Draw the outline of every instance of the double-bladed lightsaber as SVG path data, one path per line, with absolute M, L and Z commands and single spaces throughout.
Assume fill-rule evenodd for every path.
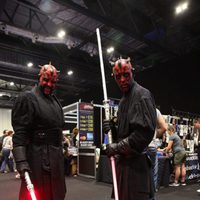
M 107 91 L 105 77 L 104 67 L 102 51 L 101 42 L 101 40 L 99 28 L 96 29 L 98 45 L 99 55 L 101 71 L 102 81 L 103 86 L 104 100 L 105 115 L 106 120 L 110 120 L 109 105 L 109 101 L 107 97 Z M 116 175 L 115 160 L 113 156 L 111 157 L 110 157 L 112 169 L 112 173 L 113 181 L 114 190 L 115 200 L 119 200 L 118 193 L 117 180 Z M 110 130 L 108 133 L 108 141 L 110 145 L 112 142 L 112 134 Z

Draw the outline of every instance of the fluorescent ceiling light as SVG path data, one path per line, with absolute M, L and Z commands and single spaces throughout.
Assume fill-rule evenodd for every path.
M 64 30 L 60 30 L 57 35 L 59 38 L 63 38 L 65 36 L 66 32 Z
M 67 73 L 68 75 L 72 75 L 73 73 L 72 69 L 71 71 L 70 69 Z
M 176 7 L 176 14 L 179 14 L 184 12 L 188 7 L 188 2 L 185 2 L 181 4 Z
M 34 63 L 31 62 L 27 63 L 28 68 L 29 67 L 32 67 L 34 65 L 32 64 Z
M 13 86 L 14 84 L 14 82 L 10 82 L 10 86 Z

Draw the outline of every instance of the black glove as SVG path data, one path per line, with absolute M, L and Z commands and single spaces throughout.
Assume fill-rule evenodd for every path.
M 117 126 L 118 120 L 117 122 L 117 117 L 115 116 L 111 118 L 113 119 L 110 120 L 110 125 L 113 126 Z
M 24 179 L 25 170 L 26 171 L 30 172 L 31 171 L 28 163 L 26 157 L 26 147 L 24 146 L 16 146 L 18 147 L 14 147 L 13 150 L 13 155 L 15 159 L 16 164 L 16 168 L 19 174 L 20 174 L 20 178 L 23 179 Z
M 25 178 L 25 173 L 26 171 L 30 173 L 31 170 L 30 169 L 29 165 L 27 161 L 23 161 L 21 162 L 16 162 L 16 168 L 19 174 L 20 174 L 20 178 L 23 179 Z
M 106 150 L 105 150 L 108 157 L 114 156 L 114 155 L 118 154 L 118 144 L 117 143 L 114 143 L 106 145 Z
M 109 157 L 113 156 L 117 154 L 124 155 L 128 155 L 132 153 L 133 153 L 133 152 L 129 144 L 128 139 L 129 138 L 126 138 L 117 143 L 108 144 L 106 149 L 106 153 L 108 156 Z

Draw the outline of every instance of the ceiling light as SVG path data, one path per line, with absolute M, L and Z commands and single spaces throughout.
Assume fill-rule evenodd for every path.
M 182 9 L 185 10 L 188 8 L 188 2 L 186 2 L 182 4 Z
M 14 84 L 14 82 L 10 82 L 10 86 L 13 86 Z
M 28 64 L 27 62 L 27 67 L 32 67 L 33 65 L 32 61 L 31 63 L 30 61 Z
M 176 14 L 179 14 L 185 11 L 188 7 L 188 2 L 185 2 L 181 4 L 176 7 Z
M 59 38 L 63 38 L 65 35 L 66 34 L 64 30 L 60 30 L 57 35 Z
M 71 71 L 70 69 L 67 73 L 68 75 L 72 75 L 73 73 L 72 69 Z
M 114 47 L 111 47 L 107 49 L 107 53 L 110 53 L 114 51 Z

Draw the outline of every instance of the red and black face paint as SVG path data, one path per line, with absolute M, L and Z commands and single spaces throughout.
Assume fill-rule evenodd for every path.
M 42 66 L 42 67 L 39 74 L 40 78 L 39 79 L 39 85 L 41 86 L 42 90 L 45 95 L 50 95 L 53 91 L 55 89 L 55 85 L 58 79 L 58 76 L 56 68 L 52 65 L 50 64 L 49 64 Z
M 122 91 L 123 93 L 127 93 L 129 91 L 132 84 L 132 67 L 130 61 L 130 59 L 120 59 L 116 61 L 114 66 L 113 69 L 113 73 L 116 81 L 119 87 Z

